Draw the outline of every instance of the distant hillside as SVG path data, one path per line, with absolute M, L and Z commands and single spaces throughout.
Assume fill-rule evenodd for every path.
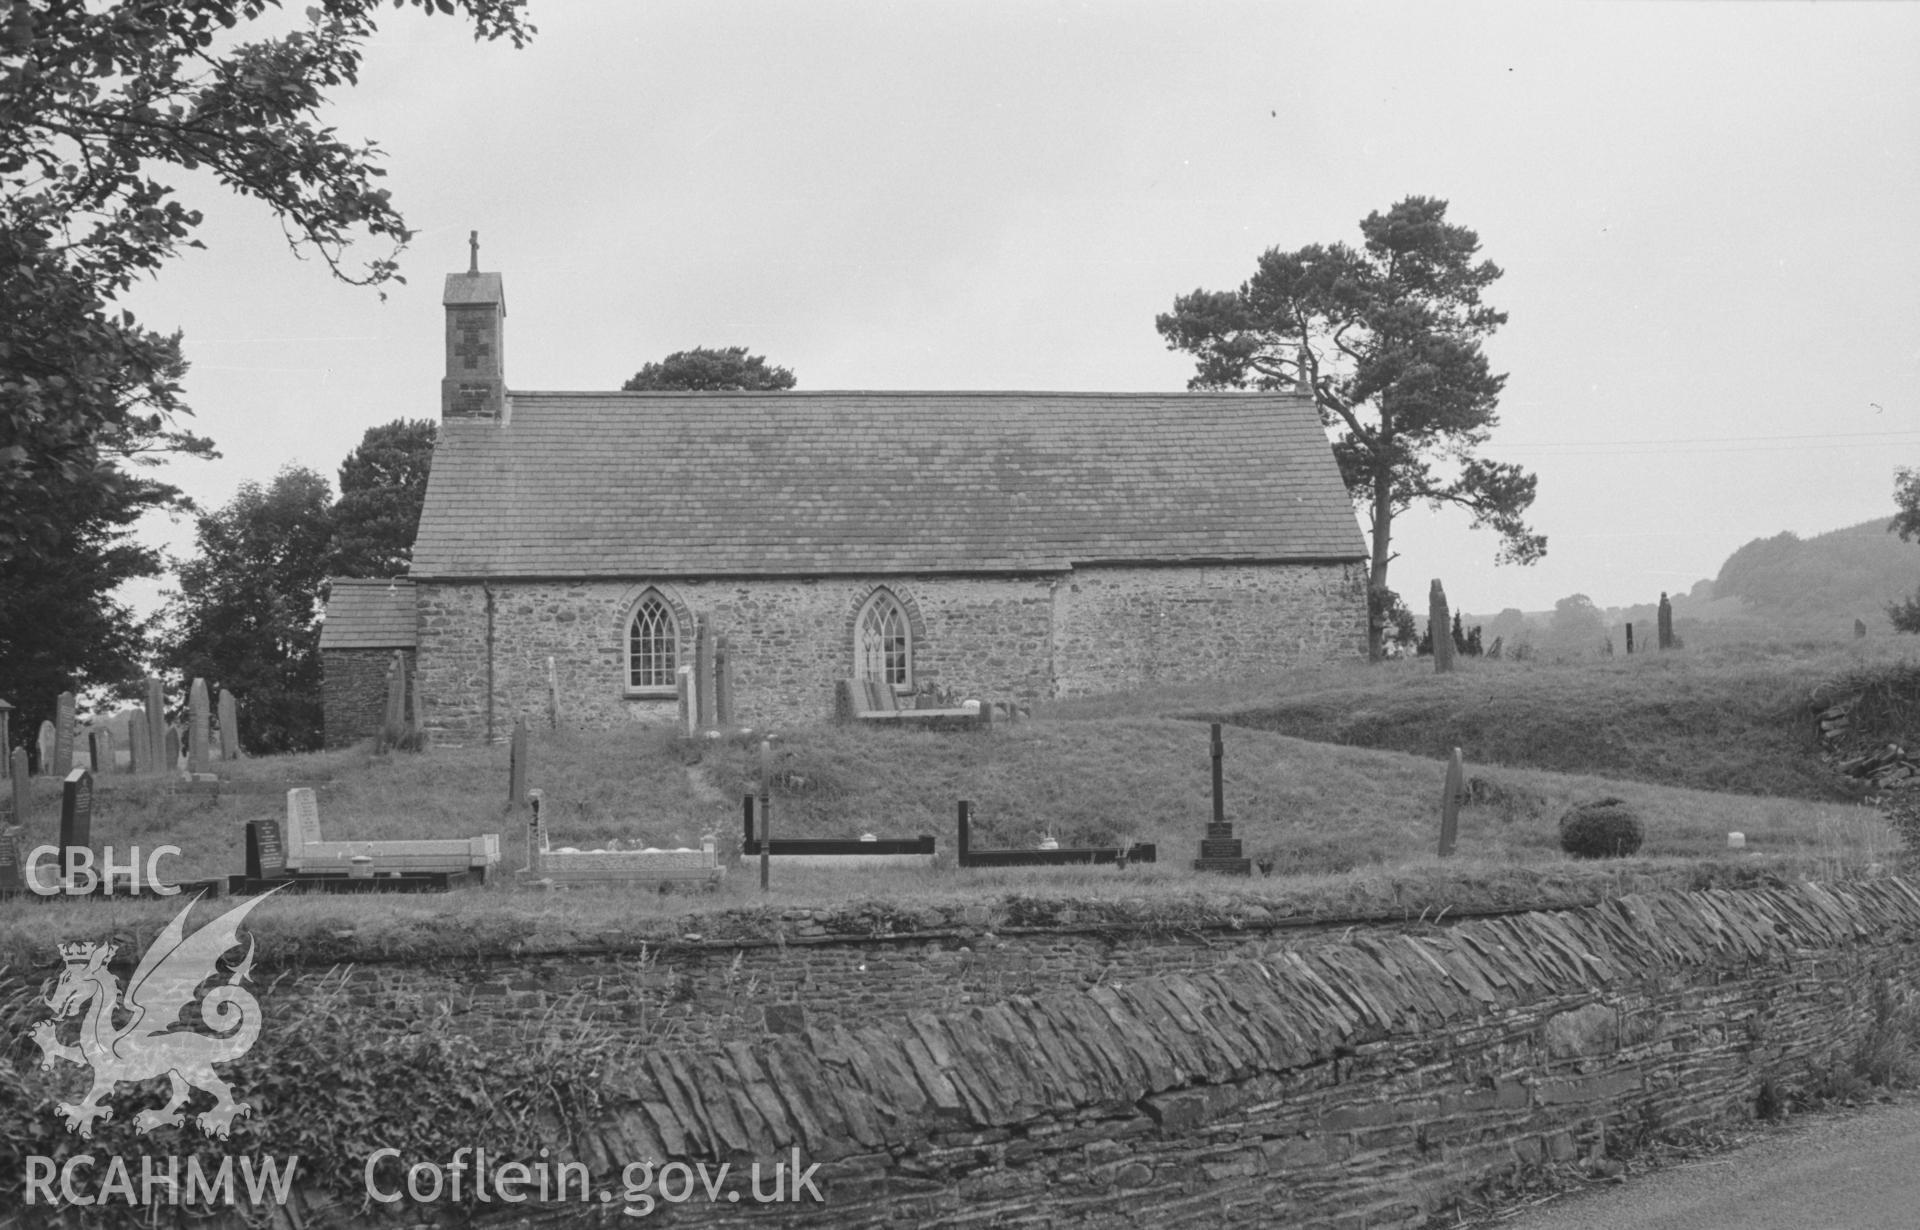
M 1847 633 L 1858 618 L 1874 633 L 1892 632 L 1885 606 L 1912 593 L 1920 581 L 1920 544 L 1904 542 L 1886 529 L 1889 518 L 1879 518 L 1804 539 L 1789 532 L 1750 541 L 1728 557 L 1711 583 L 1696 585 L 1688 596 L 1673 598 L 1676 618 L 1708 624 L 1746 624 L 1765 631 L 1832 636 Z M 1653 620 L 1655 607 L 1649 605 L 1618 613 L 1619 619 Z

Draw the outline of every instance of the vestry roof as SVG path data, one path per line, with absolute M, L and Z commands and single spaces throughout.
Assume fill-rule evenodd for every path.
M 320 649 L 393 649 L 414 647 L 417 641 L 415 595 L 411 580 L 334 578 L 327 603 L 320 639 Z
M 1358 525 L 1311 402 L 1286 394 L 1216 393 L 1174 394 L 787 392 L 783 393 L 513 393 L 507 423 L 453 420 L 441 425 L 413 559 L 414 578 L 573 577 L 1052 571 L 1092 562 L 1347 561 L 1364 557 Z

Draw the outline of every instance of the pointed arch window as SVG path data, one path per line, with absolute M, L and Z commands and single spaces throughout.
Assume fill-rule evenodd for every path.
M 659 593 L 650 591 L 642 599 L 635 611 L 628 630 L 628 691 L 640 693 L 669 693 L 675 691 L 678 660 L 678 633 L 671 611 Z
M 862 609 L 856 624 L 854 673 L 856 678 L 870 682 L 883 682 L 897 689 L 910 689 L 912 685 L 912 646 L 911 627 L 905 610 L 894 595 L 883 589 L 875 592 Z

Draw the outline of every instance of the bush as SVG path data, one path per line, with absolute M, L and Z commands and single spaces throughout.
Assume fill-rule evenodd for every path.
M 1609 797 L 1578 805 L 1564 814 L 1559 822 L 1560 842 L 1563 850 L 1577 858 L 1624 857 L 1636 853 L 1645 839 L 1643 825 L 1631 808 L 1621 799 Z

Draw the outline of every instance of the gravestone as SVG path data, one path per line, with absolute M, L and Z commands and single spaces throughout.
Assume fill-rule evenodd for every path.
M 174 766 L 165 759 L 165 700 L 161 682 L 157 677 L 148 676 L 147 681 L 147 699 L 145 709 L 147 724 L 147 740 L 146 755 L 141 758 L 149 772 L 172 773 Z
M 547 662 L 548 715 L 550 729 L 558 730 L 560 722 L 560 703 L 555 658 L 549 655 Z
M 715 719 L 714 688 L 715 677 L 714 640 L 709 618 L 703 614 L 696 617 L 695 624 L 694 702 L 698 715 L 698 726 L 702 729 L 716 728 L 718 724 Z
M 56 738 L 53 722 L 42 720 L 36 744 L 36 772 L 44 777 L 52 772 L 55 755 Z
M 190 718 L 189 765 L 192 773 L 206 773 L 210 770 L 211 710 L 208 688 L 203 678 L 196 677 L 191 683 L 189 704 Z
M 24 838 L 24 829 L 17 824 L 0 826 L 0 893 L 18 892 L 26 887 L 21 849 Z
M 56 699 L 55 740 L 52 771 L 56 776 L 65 777 L 74 767 L 76 740 L 75 698 L 72 692 L 61 692 Z
M 8 776 L 10 772 L 10 758 L 6 754 L 7 749 L 11 747 L 10 734 L 10 717 L 13 706 L 4 699 L 0 699 L 0 777 Z
M 89 733 L 89 750 L 92 766 L 96 773 L 112 773 L 116 767 L 114 737 L 111 728 L 104 727 Z
M 218 696 L 218 716 L 221 738 L 221 760 L 226 761 L 238 761 L 241 757 L 237 704 L 232 693 L 223 687 Z
M 1861 639 L 1867 636 L 1868 630 L 1866 625 L 1862 619 L 1856 618 L 1854 622 L 1854 635 L 1856 639 Z M 0 729 L 4 729 L 1 725 Z
M 1662 591 L 1658 605 L 1657 618 L 1657 628 L 1658 648 L 1663 651 L 1673 648 L 1674 641 L 1671 605 L 1667 594 Z
M 1633 625 L 1630 621 L 1625 624 L 1625 648 L 1627 655 L 1631 656 L 1634 651 L 1634 636 Z
M 405 724 L 406 684 L 404 660 L 401 651 L 395 651 L 386 671 L 386 700 L 384 718 L 383 740 L 396 739 L 401 733 Z
M 1224 748 L 1221 723 L 1212 723 L 1210 743 L 1213 815 L 1201 844 L 1200 857 L 1193 862 L 1194 870 L 1251 876 L 1251 860 L 1244 856 L 1242 841 L 1234 837 L 1232 824 L 1226 820 L 1224 812 L 1223 777 Z
M 180 766 L 181 752 L 180 732 L 176 727 L 169 725 L 164 730 L 161 762 L 161 771 L 167 773 L 177 772 Z
M 146 725 L 143 711 L 136 709 L 128 725 L 128 773 L 138 774 L 146 771 L 148 767 L 146 761 Z
M 510 741 L 509 809 L 522 805 L 527 794 L 528 758 L 528 734 L 524 718 L 515 721 Z
M 1436 673 L 1446 673 L 1452 670 L 1455 649 L 1451 634 L 1451 618 L 1441 580 L 1437 578 L 1431 582 L 1429 608 L 1429 628 Z
M 12 749 L 9 759 L 10 764 L 13 807 L 12 818 L 14 824 L 24 824 L 27 813 L 29 793 L 29 775 L 28 754 L 24 748 Z
M 59 832 L 63 872 L 66 865 L 68 850 L 90 847 L 90 829 L 93 804 L 93 782 L 91 770 L 78 768 L 71 771 L 63 781 L 62 804 Z
M 303 847 L 320 842 L 319 811 L 315 791 L 309 787 L 299 787 L 288 790 L 287 798 L 286 840 L 296 847 Z
M 279 825 L 270 818 L 246 822 L 246 876 L 254 880 L 282 876 L 287 872 L 286 853 Z
M 1464 769 L 1461 748 L 1454 747 L 1447 768 L 1443 790 L 1442 814 L 1438 853 L 1442 858 L 1453 854 L 1457 838 L 1458 817 L 1464 786 Z
M 550 848 L 543 815 L 543 792 L 534 789 L 525 796 L 530 811 L 527 832 L 528 847 L 526 864 L 528 871 L 537 871 L 540 866 L 540 856 Z

